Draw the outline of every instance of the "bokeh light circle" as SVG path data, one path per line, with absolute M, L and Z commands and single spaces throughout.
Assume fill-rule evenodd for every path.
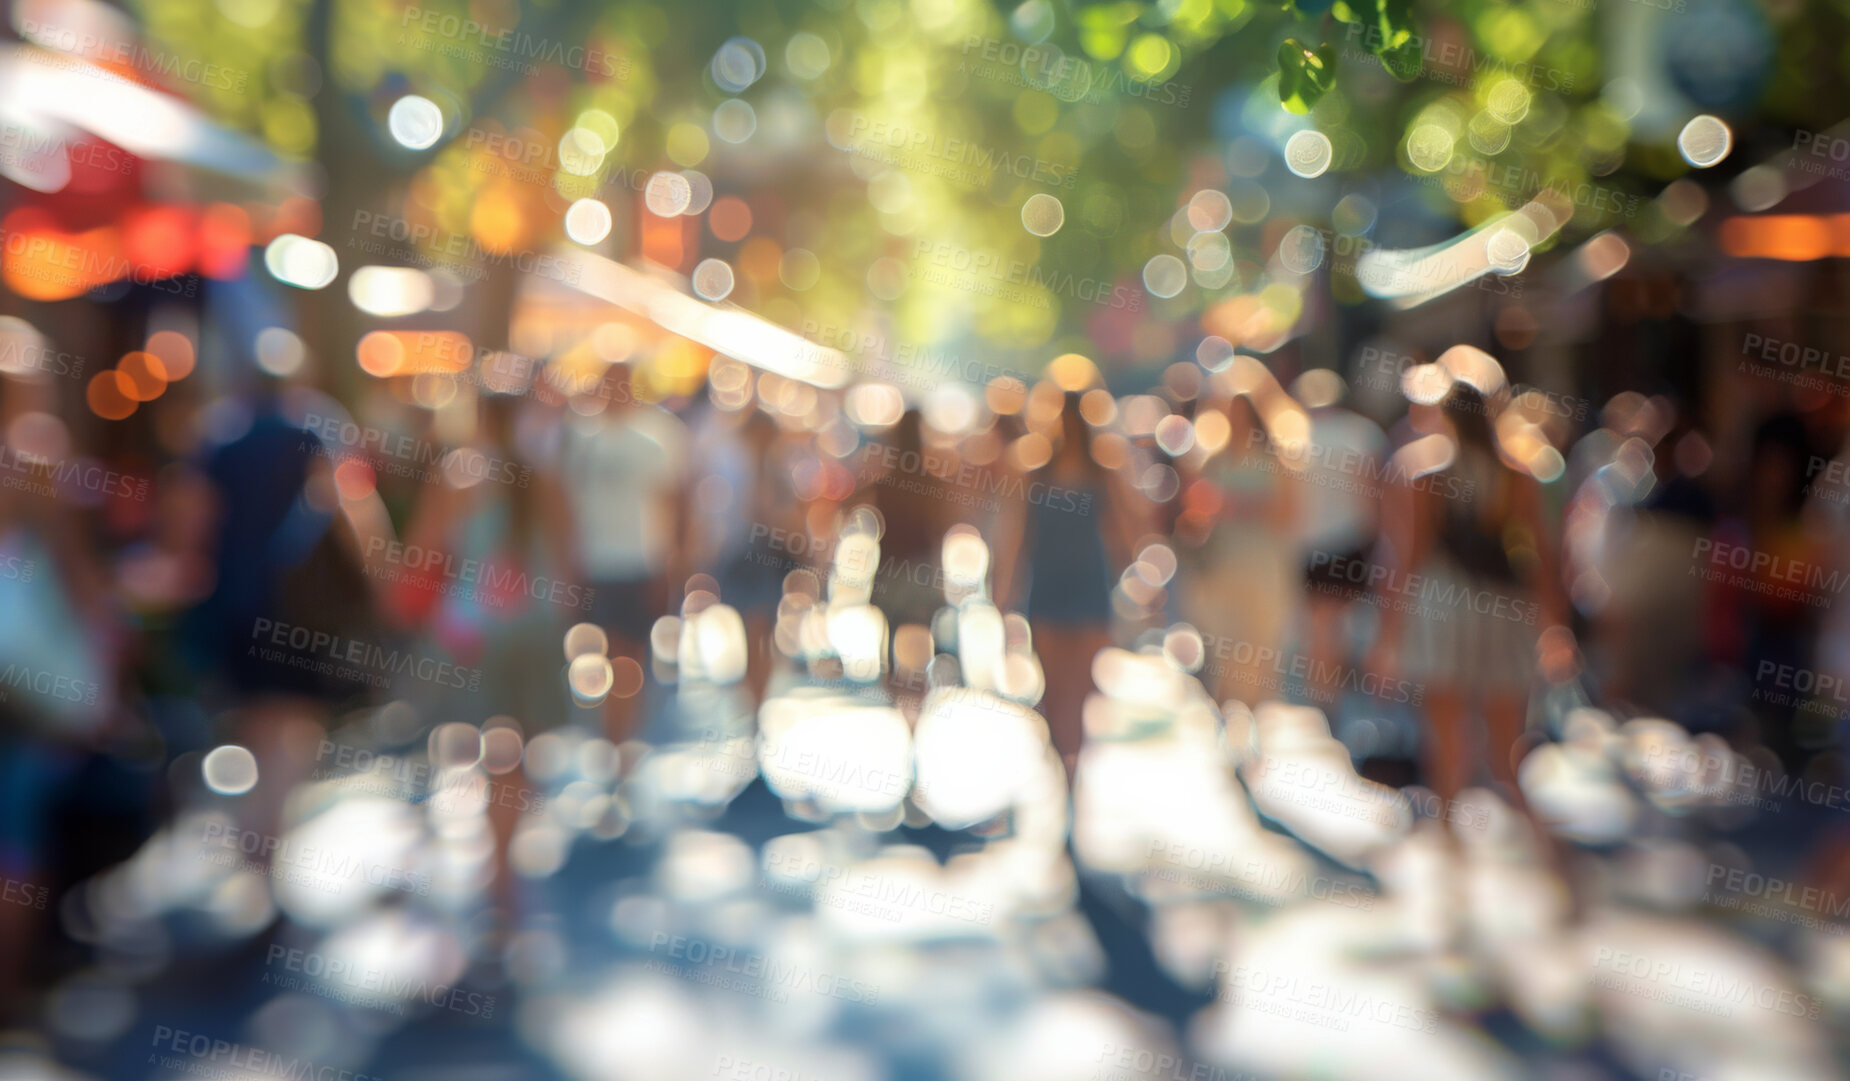
M 713 116 L 713 128 L 716 135 L 725 142 L 735 144 L 745 143 L 755 133 L 757 125 L 756 112 L 749 103 L 736 98 L 727 100 L 715 109 Z
M 1143 272 L 1144 287 L 1153 295 L 1162 298 L 1172 298 L 1179 294 L 1188 282 L 1187 266 L 1176 256 L 1164 253 L 1153 257 L 1146 263 Z
M 441 109 L 431 100 L 420 95 L 411 94 L 400 98 L 392 106 L 388 114 L 388 129 L 394 140 L 409 149 L 422 150 L 433 146 L 443 134 L 444 121 Z
M 1284 153 L 1285 164 L 1292 173 L 1302 178 L 1314 178 L 1320 176 L 1328 170 L 1333 160 L 1333 147 L 1328 137 L 1319 131 L 1311 130 L 1302 130 L 1293 134 L 1287 141 Z
M 758 80 L 766 70 L 765 54 L 761 46 L 750 38 L 734 37 L 723 44 L 713 57 L 710 70 L 716 83 L 729 94 L 740 93 Z
M 1065 208 L 1058 198 L 1046 193 L 1038 193 L 1026 199 L 1021 211 L 1022 224 L 1029 233 L 1041 237 L 1053 236 L 1063 226 L 1065 218 Z
M 597 244 L 607 237 L 612 227 L 613 221 L 609 207 L 596 199 L 586 198 L 575 201 L 567 210 L 564 223 L 567 234 L 574 242 L 586 246 Z
M 645 190 L 645 204 L 650 212 L 660 217 L 669 218 L 678 216 L 687 211 L 692 202 L 692 188 L 687 178 L 676 172 L 660 172 L 651 177 Z
M 697 265 L 692 276 L 693 288 L 698 295 L 709 300 L 722 300 L 730 294 L 734 286 L 734 274 L 729 264 L 720 259 L 708 258 Z
M 1679 151 L 1686 161 L 1699 168 L 1708 168 L 1718 164 L 1727 157 L 1732 147 L 1732 134 L 1727 124 L 1713 115 L 1703 114 L 1691 119 L 1680 132 L 1677 141 Z
M 1300 224 L 1287 232 L 1278 249 L 1278 259 L 1283 266 L 1294 273 L 1302 275 L 1313 273 L 1322 263 L 1325 249 L 1323 237 L 1314 227 Z
M 1501 275 L 1511 275 L 1519 272 L 1527 266 L 1530 258 L 1530 246 L 1524 238 L 1512 229 L 1498 229 L 1487 241 L 1485 251 L 1492 270 Z
M 209 789 L 221 795 L 242 795 L 255 787 L 259 778 L 258 764 L 253 753 L 240 745 L 226 744 L 218 747 L 207 754 L 202 761 L 202 776 Z

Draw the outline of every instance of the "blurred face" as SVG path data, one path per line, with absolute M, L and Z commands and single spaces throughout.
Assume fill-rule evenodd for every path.
M 1242 396 L 1237 396 L 1226 404 L 1224 411 L 1230 425 L 1230 433 L 1229 445 L 1236 454 L 1245 453 L 1253 442 L 1252 436 L 1257 429 L 1256 419 L 1250 402 Z
M 1061 424 L 1062 432 L 1061 454 L 1069 460 L 1079 460 L 1086 456 L 1087 440 L 1087 433 L 1084 420 L 1076 411 L 1070 409 L 1063 412 Z

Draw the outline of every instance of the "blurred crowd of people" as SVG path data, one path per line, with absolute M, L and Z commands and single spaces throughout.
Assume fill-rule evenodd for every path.
M 81 385 L 21 362 L 0 367 L 0 715 L 5 717 L 5 875 L 62 891 L 120 861 L 199 795 L 196 773 L 237 802 L 238 827 L 271 837 L 291 827 L 290 797 L 317 776 L 314 748 L 355 715 L 410 708 L 400 741 L 452 724 L 513 731 L 514 758 L 490 771 L 502 784 L 539 784 L 517 748 L 565 730 L 621 750 L 673 742 L 691 707 L 672 673 L 737 667 L 738 713 L 757 717 L 794 686 L 854 688 L 916 727 L 932 691 L 945 689 L 948 642 L 972 670 L 969 601 L 1007 617 L 996 648 L 1028 662 L 991 682 L 1041 715 L 1069 784 L 1094 741 L 1116 739 L 1099 673 L 1123 650 L 1192 677 L 1229 723 L 1287 703 L 1316 707 L 1363 779 L 1426 788 L 1447 804 L 1476 787 L 1523 807 L 1519 770 L 1539 745 L 1563 740 L 1561 696 L 1619 719 L 1665 717 L 1777 772 L 1841 785 L 1840 729 L 1850 677 L 1850 606 L 1835 603 L 1850 574 L 1850 397 L 1795 391 L 1758 399 L 1757 413 L 1627 389 L 1575 414 L 1558 396 L 1519 386 L 1489 352 L 1459 344 L 1397 370 L 1386 414 L 1352 393 L 1356 362 L 1295 344 L 1262 361 L 1217 341 L 1167 369 L 1155 389 L 1129 392 L 1083 356 L 1059 356 L 1040 375 L 913 395 L 885 382 L 825 390 L 716 356 L 694 394 L 665 394 L 620 361 L 588 382 L 546 366 L 349 383 L 293 340 L 231 347 L 220 337 L 167 332 L 156 348 L 196 369 L 122 421 L 86 413 Z M 25 1020 L 29 977 L 67 964 L 72 944 L 47 947 L 59 910 L 0 904 L 7 996 Z M 491 804 L 494 898 L 514 933 L 517 811 Z M 1808 853 L 1810 880 L 1850 892 L 1840 827 Z M 8 356 L 43 355 L 58 327 L 7 316 Z M 245 749 L 260 784 L 215 783 L 209 757 L 225 745 Z M 690 647 L 697 615 L 724 606 L 740 632 Z M 947 543 L 981 537 L 981 569 L 952 566 Z M 838 627 L 845 591 L 880 619 Z M 826 628 L 805 617 L 835 601 Z

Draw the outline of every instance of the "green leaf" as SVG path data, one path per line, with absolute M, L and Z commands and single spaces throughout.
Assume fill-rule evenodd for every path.
M 1394 69 L 1388 62 L 1386 54 L 1403 46 L 1413 38 L 1415 26 L 1412 17 L 1410 0 L 1336 0 L 1330 11 L 1338 21 L 1355 25 L 1357 29 L 1349 31 L 1351 37 L 1361 34 L 1361 44 L 1371 52 L 1383 58 L 1384 66 Z
M 1281 102 L 1288 111 L 1300 114 L 1308 113 L 1320 98 L 1334 86 L 1336 54 L 1332 45 L 1326 42 L 1313 51 L 1295 39 L 1288 38 L 1280 45 L 1277 56 L 1280 75 L 1279 89 Z
M 1382 44 L 1378 51 L 1400 47 L 1411 39 L 1414 27 L 1412 19 L 1410 0 L 1375 0 L 1376 9 L 1374 22 L 1382 38 Z
M 1076 22 L 1084 29 L 1103 32 L 1118 31 L 1136 22 L 1144 10 L 1144 6 L 1131 0 L 1116 3 L 1096 4 L 1080 9 L 1076 14 Z
M 1410 82 L 1418 78 L 1422 67 L 1423 57 L 1418 41 L 1406 40 L 1394 46 L 1384 47 L 1376 52 L 1383 66 L 1391 76 L 1403 82 Z

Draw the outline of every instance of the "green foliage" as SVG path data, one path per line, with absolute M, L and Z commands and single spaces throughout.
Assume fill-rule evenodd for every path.
M 1336 55 L 1332 45 L 1326 42 L 1313 51 L 1292 37 L 1279 45 L 1277 60 L 1280 75 L 1279 90 L 1281 101 L 1288 111 L 1306 115 L 1322 96 L 1334 86 L 1336 72 Z

